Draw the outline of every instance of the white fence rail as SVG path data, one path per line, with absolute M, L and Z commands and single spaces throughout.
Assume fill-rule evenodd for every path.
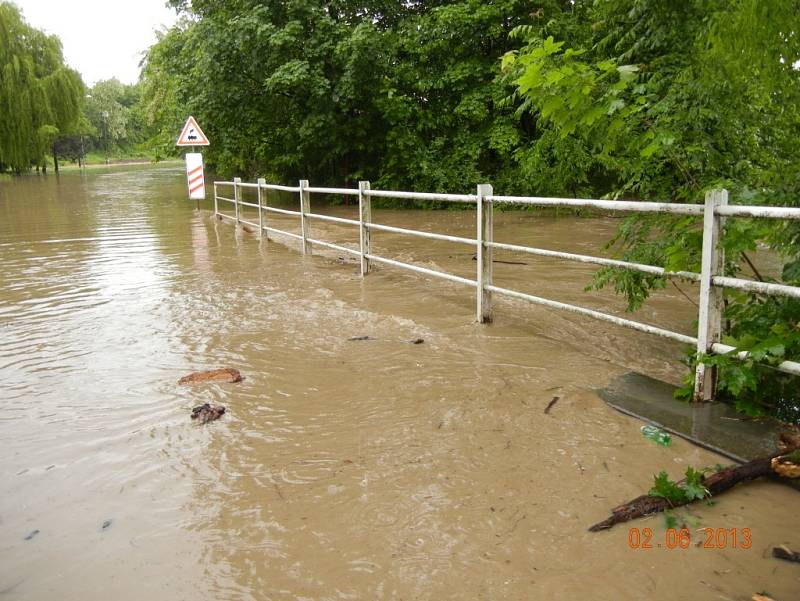
M 493 293 L 608 322 L 694 346 L 698 353 L 734 353 L 739 358 L 747 358 L 747 353 L 721 343 L 722 321 L 722 290 L 727 288 L 767 295 L 800 298 L 800 287 L 723 276 L 724 255 L 719 242 L 725 217 L 735 217 L 800 220 L 800 208 L 743 206 L 728 205 L 728 193 L 724 189 L 707 192 L 704 206 L 663 202 L 618 201 L 494 195 L 491 185 L 478 185 L 476 194 L 450 194 L 380 190 L 371 190 L 369 182 L 360 182 L 358 189 L 313 187 L 304 179 L 296 186 L 268 185 L 263 178 L 254 184 L 235 178 L 233 182 L 214 182 L 214 205 L 215 215 L 257 228 L 261 235 L 272 233 L 300 240 L 303 254 L 312 253 L 312 244 L 359 256 L 362 276 L 369 274 L 371 261 L 462 284 L 475 288 L 477 321 L 491 322 Z M 703 221 L 703 243 L 700 273 L 667 271 L 662 267 L 592 256 L 561 252 L 494 241 L 493 212 L 494 203 L 599 209 L 614 212 L 665 213 L 694 216 Z M 637 271 L 654 275 L 700 282 L 700 292 L 697 336 L 690 336 L 601 312 L 500 287 L 493 285 L 493 249 L 503 250 Z M 372 223 L 371 198 L 413 199 L 474 204 L 477 209 L 476 238 L 467 238 Z M 381 231 L 473 246 L 477 251 L 476 279 L 471 279 L 379 256 L 372 252 L 371 231 Z M 348 195 L 358 197 L 359 219 L 347 219 L 310 212 L 310 194 Z M 313 238 L 310 233 L 313 219 L 359 227 L 359 248 L 352 248 Z M 713 400 L 716 375 L 712 369 L 698 362 L 694 400 Z M 265 189 L 299 194 L 299 211 L 267 206 Z M 300 217 L 301 235 L 268 225 L 268 213 Z M 783 372 L 800 376 L 800 362 L 785 361 L 774 367 Z M 241 219 L 241 206 L 258 209 L 258 224 Z M 255 188 L 258 194 L 258 204 L 242 201 L 242 189 Z M 234 204 L 233 216 L 219 210 L 219 201 Z M 219 195 L 219 187 L 233 189 L 233 197 Z

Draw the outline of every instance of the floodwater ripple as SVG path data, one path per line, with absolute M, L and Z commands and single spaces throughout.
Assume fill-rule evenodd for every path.
M 632 598 L 669 599 L 712 594 L 739 599 L 764 588 L 784 599 L 800 588 L 793 570 L 763 554 L 773 541 L 798 545 L 793 493 L 766 482 L 748 487 L 691 518 L 711 527 L 747 524 L 757 542 L 752 552 L 687 550 L 651 556 L 628 548 L 625 529 L 593 535 L 585 530 L 612 506 L 650 487 L 653 473 L 666 467 L 674 477 L 688 465 L 712 465 L 721 459 L 678 440 L 667 450 L 641 439 L 636 421 L 614 413 L 591 391 L 631 368 L 675 382 L 680 376 L 679 345 L 511 300 L 498 299 L 492 326 L 474 324 L 474 291 L 379 266 L 363 281 L 355 261 L 317 248 L 313 257 L 218 221 L 186 200 L 182 170 L 147 167 L 97 173 L 25 178 L 0 183 L 0 260 L 0 438 L 7 455 L 0 469 L 0 589 L 8 599 L 415 599 Z M 592 268 L 525 256 L 518 265 L 495 265 L 498 284 L 620 314 L 625 306 L 608 291 L 583 292 Z M 495 215 L 499 240 L 576 252 L 600 250 L 617 224 L 609 219 L 550 218 L 526 212 Z M 470 277 L 476 267 L 468 250 L 377 231 L 373 244 L 385 255 Z M 474 212 L 374 211 L 376 222 L 463 236 L 474 233 Z M 676 329 L 689 328 L 694 310 L 676 290 L 658 291 L 641 319 Z M 246 379 L 236 385 L 178 386 L 177 379 L 190 371 L 230 366 L 240 369 Z M 200 428 L 188 418 L 192 406 L 207 402 L 228 407 L 223 419 Z M 343 226 L 314 222 L 313 235 L 339 244 L 358 240 Z M 355 206 L 314 208 L 352 219 Z M 555 395 L 561 399 L 547 416 L 542 410 Z

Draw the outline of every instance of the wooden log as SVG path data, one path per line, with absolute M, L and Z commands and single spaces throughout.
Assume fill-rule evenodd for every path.
M 519 265 L 528 265 L 528 263 L 520 261 L 512 261 L 493 259 L 492 262 L 496 264 Z M 472 258 L 473 261 L 477 261 L 477 255 L 473 255 Z
M 783 559 L 787 561 L 793 562 L 800 563 L 800 552 L 793 551 L 787 547 L 782 546 L 772 548 L 772 556 L 776 558 Z
M 739 483 L 748 481 L 763 477 L 783 478 L 780 471 L 774 469 L 773 465 L 784 465 L 792 460 L 793 453 L 797 448 L 795 441 L 781 445 L 785 448 L 779 452 L 768 456 L 757 458 L 741 465 L 727 467 L 703 478 L 703 484 L 711 497 L 717 496 Z M 662 497 L 645 494 L 612 509 L 610 517 L 590 527 L 589 531 L 593 532 L 608 529 L 618 524 L 687 504 L 686 502 L 674 504 Z
M 180 384 L 192 384 L 211 381 L 215 382 L 232 383 L 240 382 L 243 378 L 238 370 L 231 368 L 220 368 L 222 369 L 211 370 L 191 373 L 181 378 L 178 382 Z
M 556 396 L 552 398 L 552 399 L 548 404 L 544 410 L 544 414 L 549 414 L 550 411 L 555 404 L 560 400 L 560 396 Z

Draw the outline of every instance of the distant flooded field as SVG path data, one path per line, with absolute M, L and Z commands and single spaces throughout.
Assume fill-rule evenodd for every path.
M 688 466 L 707 467 L 727 460 L 677 439 L 665 449 L 640 436 L 641 423 L 610 410 L 593 391 L 625 372 L 638 371 L 676 384 L 682 378 L 679 344 L 519 302 L 496 298 L 492 325 L 474 323 L 474 290 L 379 266 L 363 280 L 354 261 L 326 250 L 304 258 L 293 244 L 275 243 L 214 219 L 207 200 L 199 213 L 187 199 L 182 168 L 142 166 L 0 181 L 0 441 L 6 453 L 0 471 L 0 593 L 4 599 L 165 599 L 253 600 L 446 599 L 746 599 L 764 590 L 780 601 L 799 598 L 800 572 L 796 565 L 771 558 L 770 547 L 783 543 L 800 549 L 797 492 L 761 481 L 680 514 L 693 535 L 689 549 L 667 549 L 662 515 L 591 535 L 586 528 L 606 517 L 610 508 L 648 490 L 661 468 L 676 479 Z M 496 284 L 622 315 L 625 305 L 609 291 L 584 292 L 594 267 L 497 253 L 495 258 L 525 263 L 494 265 Z M 616 229 L 616 220 L 495 213 L 495 240 L 574 252 L 597 252 Z M 469 277 L 475 273 L 470 248 L 379 232 L 372 240 L 381 255 Z M 375 222 L 469 237 L 475 232 L 474 213 L 375 210 Z M 695 307 L 673 287 L 660 291 L 636 319 L 689 334 Z M 752 548 L 704 549 L 703 527 L 752 530 Z M 177 379 L 191 371 L 234 366 L 246 377 L 242 383 L 180 386 Z M 314 235 L 343 245 L 358 240 L 355 229 L 314 221 Z M 228 407 L 221 420 L 200 427 L 189 418 L 192 407 L 207 402 Z M 654 530 L 653 549 L 630 549 L 629 526 Z M 315 207 L 315 211 L 353 217 L 355 206 Z M 281 227 L 298 225 L 289 219 L 270 216 Z

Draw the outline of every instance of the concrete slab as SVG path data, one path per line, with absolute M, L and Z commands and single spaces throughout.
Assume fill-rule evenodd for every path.
M 595 391 L 611 406 L 622 412 L 658 426 L 674 434 L 740 462 L 775 452 L 777 436 L 787 428 L 778 421 L 769 417 L 759 418 L 749 418 L 738 413 L 729 405 L 722 403 L 708 403 L 696 404 L 680 402 L 673 398 L 674 386 L 638 373 L 630 372 L 611 381 L 607 387 Z

